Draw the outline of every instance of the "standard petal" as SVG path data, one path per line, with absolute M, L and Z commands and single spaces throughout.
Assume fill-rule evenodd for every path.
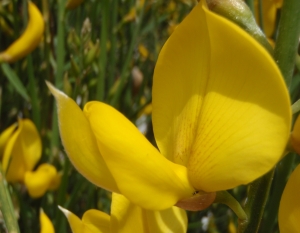
M 160 154 L 157 150 L 138 130 L 132 123 L 116 110 L 110 106 L 103 103 L 94 101 L 85 104 L 84 111 L 97 140 L 98 146 L 105 161 L 117 183 L 121 193 L 132 202 L 144 208 L 155 210 L 165 209 L 172 206 L 179 200 L 191 196 L 194 190 L 190 185 L 188 181 L 186 168 L 177 164 L 173 164 Z
M 75 102 L 63 93 L 55 88 L 50 83 L 46 82 L 50 90 L 56 99 L 60 133 L 64 147 L 69 158 L 77 170 L 90 181 L 96 185 L 114 192 L 120 192 L 98 149 L 96 140 L 92 132 L 88 121 L 82 111 Z
M 56 168 L 53 165 L 49 164 L 41 164 L 37 169 L 37 170 L 33 172 L 29 171 L 25 173 L 25 175 L 24 182 L 28 190 L 30 196 L 34 198 L 37 198 L 43 196 L 47 190 L 48 190 L 51 185 L 52 181 L 56 178 L 57 174 Z
M 11 182 L 24 181 L 25 172 L 32 170 L 40 158 L 42 149 L 41 140 L 38 133 L 36 128 L 32 121 L 28 119 L 19 119 L 18 123 L 18 127 L 11 137 L 8 141 L 4 151 L 3 160 L 3 169 L 6 173 L 6 177 L 7 181 Z
M 111 212 L 111 226 L 112 232 L 127 233 L 131 233 L 133 228 L 135 232 L 144 233 L 164 233 L 168 232 L 185 233 L 187 230 L 187 216 L 185 211 L 181 209 L 176 207 L 172 207 L 165 210 L 159 211 L 146 210 L 132 203 L 126 198 L 122 195 L 113 193 L 112 199 Z
M 281 198 L 279 210 L 279 228 L 281 233 L 295 233 L 300 232 L 299 222 L 300 216 L 300 201 L 299 197 L 300 179 L 300 166 L 299 164 L 291 175 L 287 183 Z
M 41 228 L 40 233 L 55 233 L 53 225 L 51 221 L 48 217 L 41 208 L 40 213 L 40 224 Z
M 178 26 L 161 51 L 154 73 L 153 100 L 153 119 L 154 131 L 158 146 L 163 155 L 177 163 L 187 166 L 190 180 L 195 188 L 209 192 L 229 189 L 242 184 L 247 184 L 265 173 L 273 167 L 280 158 L 286 145 L 289 135 L 291 117 L 289 95 L 279 70 L 269 54 L 253 39 L 239 27 L 227 20 L 207 10 L 204 0 L 202 4 L 198 4 L 182 23 Z

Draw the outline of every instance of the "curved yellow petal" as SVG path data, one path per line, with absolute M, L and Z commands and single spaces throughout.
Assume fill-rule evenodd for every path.
M 111 226 L 112 232 L 132 233 L 133 228 L 135 232 L 144 233 L 153 233 L 168 232 L 185 233 L 187 230 L 187 216 L 185 211 L 181 209 L 176 207 L 172 207 L 165 210 L 158 211 L 146 210 L 132 203 L 126 198 L 122 195 L 113 193 L 112 199 L 111 212 Z
M 84 226 L 81 220 L 74 214 L 66 209 L 65 209 L 60 206 L 57 207 L 63 212 L 63 213 L 66 217 L 68 221 L 70 226 L 73 233 L 83 233 L 84 231 Z
M 18 127 L 11 137 L 8 141 L 4 151 L 2 166 L 4 171 L 6 172 L 6 177 L 7 181 L 11 182 L 24 181 L 25 172 L 32 170 L 40 158 L 42 149 L 41 140 L 36 128 L 32 121 L 28 119 L 19 119 L 18 123 Z
M 30 196 L 34 198 L 37 198 L 43 196 L 47 190 L 48 190 L 51 185 L 51 184 L 56 177 L 57 175 L 57 171 L 55 167 L 53 165 L 49 164 L 41 164 L 37 169 L 37 170 L 33 172 L 29 171 L 25 173 L 25 175 L 24 182 L 28 190 Z
M 300 220 L 300 201 L 299 197 L 300 179 L 300 166 L 299 164 L 291 175 L 287 183 L 281 198 L 279 210 L 279 228 L 281 233 L 300 233 L 299 218 Z
M 41 208 L 40 213 L 40 224 L 41 228 L 40 233 L 55 233 L 55 231 L 53 225 L 51 221 L 48 217 Z
M 0 53 L 0 62 L 4 61 L 7 62 L 13 62 L 25 56 L 34 50 L 38 45 L 43 35 L 44 29 L 44 21 L 42 15 L 37 7 L 30 1 L 28 1 L 28 13 L 29 17 L 28 24 L 25 30 L 21 36 L 11 45 L 4 51 Z
M 88 121 L 82 111 L 75 102 L 66 95 L 51 85 L 50 83 L 46 82 L 48 87 L 56 99 L 57 103 L 57 107 L 59 126 L 61 139 L 67 154 L 72 163 L 78 171 L 90 181 L 96 185 L 114 192 L 119 192 L 119 190 L 98 149 L 96 140 L 93 134 Z
M 155 137 L 161 153 L 171 160 L 188 167 L 190 181 L 196 189 L 210 192 L 229 189 L 242 184 L 247 184 L 270 170 L 281 157 L 288 139 L 290 127 L 291 117 L 289 96 L 280 72 L 271 57 L 259 44 L 240 28 L 229 21 L 207 10 L 204 0 L 202 4 L 198 4 L 180 25 L 176 29 L 164 46 L 161 52 L 155 69 L 153 91 L 153 121 Z
M 165 209 L 172 206 L 179 200 L 192 196 L 194 190 L 190 185 L 187 178 L 186 168 L 177 164 L 173 164 L 160 154 L 156 148 L 145 138 L 133 124 L 120 113 L 112 107 L 100 102 L 93 101 L 86 104 L 84 108 L 84 112 L 90 123 L 91 128 L 97 140 L 98 146 L 105 161 L 117 183 L 121 193 L 132 202 L 144 208 L 156 210 Z
M 0 136 L 0 158 L 1 160 L 4 152 L 5 147 L 9 140 L 12 136 L 13 133 L 17 127 L 17 124 L 16 123 L 12 125 L 3 131 Z

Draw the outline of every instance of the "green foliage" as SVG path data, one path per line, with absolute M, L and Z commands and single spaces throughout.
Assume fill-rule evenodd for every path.
M 155 64 L 160 50 L 174 28 L 192 8 L 194 2 L 169 0 L 165 1 L 136 1 L 104 0 L 98 1 L 86 0 L 78 7 L 72 10 L 65 9 L 65 1 L 44 0 L 34 1 L 43 14 L 46 25 L 44 37 L 38 48 L 27 57 L 12 64 L 1 63 L 0 80 L 0 133 L 20 117 L 32 119 L 39 131 L 43 144 L 43 151 L 40 163 L 47 162 L 55 165 L 57 169 L 63 173 L 61 184 L 58 190 L 48 192 L 40 199 L 33 199 L 27 194 L 24 184 L 11 184 L 7 185 L 17 215 L 20 232 L 39 232 L 39 211 L 42 207 L 54 224 L 57 233 L 71 232 L 65 218 L 56 206 L 60 205 L 79 216 L 89 209 L 95 208 L 109 213 L 111 194 L 104 190 L 93 185 L 78 173 L 69 162 L 59 138 L 57 120 L 53 98 L 46 87 L 45 80 L 49 81 L 62 90 L 83 107 L 86 102 L 92 100 L 100 100 L 114 106 L 133 122 L 136 123 L 140 113 L 151 100 L 152 77 Z M 19 36 L 26 21 L 26 1 L 8 0 L 0 2 L 0 51 L 4 50 L 14 40 Z M 233 212 L 223 205 L 215 204 L 205 211 L 189 213 L 189 232 L 235 232 L 229 230 L 229 223 L 237 224 L 237 219 Z M 274 178 L 262 223 L 263 232 L 278 232 L 276 216 L 280 197 L 290 170 L 294 165 L 295 158 L 291 155 L 283 160 L 276 169 Z M 299 99 L 299 71 L 295 68 L 295 78 L 291 83 L 292 97 L 293 101 Z M 244 203 L 247 196 L 247 187 L 238 187 L 231 192 L 240 203 Z M 151 117 L 147 116 L 145 122 L 147 129 L 147 138 L 155 144 L 151 124 Z M 0 231 L 6 228 L 1 220 Z M 129 13 L 135 8 L 135 14 Z M 246 1 L 252 5 L 253 1 Z M 289 167 L 283 171 L 282 167 Z

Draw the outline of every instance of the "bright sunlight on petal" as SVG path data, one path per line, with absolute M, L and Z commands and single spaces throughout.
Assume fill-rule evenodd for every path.
M 233 23 L 209 11 L 202 0 L 202 4 L 198 4 L 182 23 L 178 26 L 161 51 L 155 70 L 153 92 L 153 119 L 154 131 L 157 143 L 163 155 L 177 163 L 187 166 L 191 182 L 195 188 L 209 192 L 228 189 L 250 182 L 269 171 L 281 157 L 289 136 L 291 117 L 289 95 L 279 70 L 269 54 L 249 35 Z

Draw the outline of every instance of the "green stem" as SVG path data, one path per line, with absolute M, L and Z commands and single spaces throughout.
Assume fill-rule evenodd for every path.
M 0 170 L 0 209 L 3 215 L 6 227 L 9 233 L 20 233 L 13 206 L 7 187 L 5 179 L 3 175 L 2 170 Z
M 106 69 L 107 57 L 107 44 L 108 24 L 108 15 L 110 11 L 109 8 L 109 2 L 108 0 L 104 0 L 102 1 L 101 10 L 102 18 L 101 29 L 100 50 L 99 68 L 100 68 L 97 86 L 97 91 L 96 96 L 97 100 L 103 100 L 104 98 L 105 84 Z
M 234 211 L 238 218 L 240 222 L 246 222 L 247 220 L 247 216 L 245 212 L 242 208 L 239 202 L 230 194 L 226 191 L 219 191 L 218 193 L 217 191 L 216 197 L 214 203 L 217 203 L 224 204 L 231 208 L 232 211 Z
M 244 208 L 248 217 L 248 222 L 239 222 L 239 233 L 254 233 L 258 232 L 261 220 L 263 216 L 264 209 L 268 198 L 269 192 L 271 185 L 274 172 L 274 169 L 259 179 L 250 184 L 248 194 L 247 201 L 245 204 L 245 208 Z
M 288 88 L 290 88 L 295 63 L 295 59 L 297 51 L 300 32 L 300 0 L 285 0 L 282 7 L 281 16 L 279 23 L 278 32 L 278 37 L 276 41 L 274 57 L 283 75 L 286 82 Z
M 64 47 L 65 39 L 64 17 L 65 11 L 65 6 L 66 0 L 62 0 L 58 1 L 58 16 L 57 20 L 58 24 L 57 45 L 56 55 L 57 65 L 55 81 L 55 86 L 60 89 L 62 89 L 63 85 L 64 60 L 65 56 L 65 45 Z M 53 111 L 52 120 L 52 127 L 51 142 L 51 146 L 52 152 L 56 153 L 59 145 L 59 141 L 58 122 L 57 115 L 56 111 Z M 55 102 L 52 109 L 56 108 Z
M 29 85 L 29 92 L 31 97 L 32 111 L 33 121 L 35 124 L 39 132 L 41 129 L 40 109 L 40 107 L 39 109 L 38 98 L 38 97 L 36 85 L 33 68 L 32 57 L 33 56 L 29 55 L 27 57 L 28 67 Z

